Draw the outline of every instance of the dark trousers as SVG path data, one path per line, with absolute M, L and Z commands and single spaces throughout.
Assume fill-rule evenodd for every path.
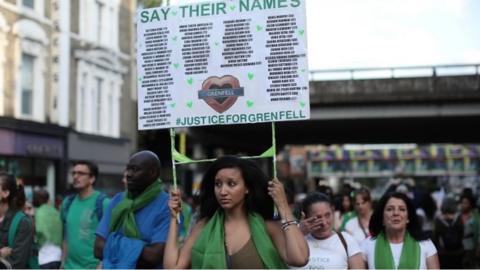
M 61 262 L 59 261 L 54 261 L 56 262 L 51 262 L 46 264 L 40 265 L 40 268 L 43 269 L 58 269 L 60 268 Z

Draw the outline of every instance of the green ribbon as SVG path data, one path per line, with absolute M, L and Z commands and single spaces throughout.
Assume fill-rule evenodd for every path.
M 407 231 L 405 235 L 398 268 L 395 267 L 392 253 L 389 242 L 386 238 L 384 232 L 381 232 L 376 238 L 374 260 L 375 265 L 375 269 L 419 269 L 420 265 L 420 245 Z
M 180 153 L 174 148 L 172 150 L 172 155 L 175 160 L 179 162 L 186 163 L 192 163 L 193 161 L 193 160 L 184 155 Z
M 273 145 L 272 147 L 271 147 L 260 155 L 260 157 L 271 157 L 275 156 L 275 149 Z
M 192 269 L 227 269 L 224 232 L 224 212 L 218 209 L 212 218 L 211 218 L 202 230 L 195 243 L 192 249 Z M 265 223 L 262 217 L 255 213 L 250 213 L 248 219 L 252 239 L 259 255 L 265 268 L 270 269 L 286 269 L 287 267 L 278 253 L 266 229 Z
M 175 132 L 172 127 L 170 130 L 171 147 L 172 165 L 174 170 L 175 164 L 190 164 L 195 163 L 212 162 L 216 160 L 216 158 L 208 159 L 200 159 L 194 160 L 183 154 L 178 152 L 175 147 Z M 276 178 L 276 150 L 275 129 L 275 125 L 272 121 L 272 146 L 261 154 L 257 156 L 246 156 L 241 158 L 248 159 L 269 158 L 273 158 L 274 175 Z
M 127 192 L 123 200 L 119 203 L 113 208 L 110 222 L 109 227 L 110 232 L 117 231 L 123 227 L 124 235 L 131 238 L 141 239 L 142 236 L 138 229 L 135 219 L 134 212 L 144 207 L 149 203 L 155 199 L 162 190 L 162 186 L 161 181 L 156 181 L 149 186 L 137 197 L 133 198 L 131 193 Z

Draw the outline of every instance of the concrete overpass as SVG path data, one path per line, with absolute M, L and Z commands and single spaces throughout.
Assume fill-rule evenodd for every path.
M 276 123 L 277 131 L 277 143 L 280 147 L 286 144 L 400 143 L 480 143 L 480 138 L 477 127 L 480 123 L 480 79 L 479 64 L 473 65 L 420 66 L 410 67 L 340 70 L 322 70 L 310 72 L 310 87 L 311 119 L 307 121 L 281 122 Z M 251 155 L 257 154 L 270 145 L 270 123 L 250 125 L 200 127 L 189 129 L 187 138 L 189 147 L 195 141 L 200 143 L 208 152 L 219 147 L 224 148 L 233 153 L 241 152 Z M 169 139 L 165 131 L 156 131 L 146 135 L 143 141 L 147 147 L 157 147 L 159 138 Z M 152 145 L 156 140 L 157 146 Z

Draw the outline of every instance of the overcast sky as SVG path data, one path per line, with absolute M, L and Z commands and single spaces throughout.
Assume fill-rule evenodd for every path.
M 336 68 L 379 67 L 476 63 L 480 63 L 480 0 L 322 0 L 307 0 L 307 13 L 308 57 L 310 70 Z
M 308 60 L 310 70 L 323 69 L 409 66 L 451 64 L 480 63 L 480 0 L 306 0 L 307 14 Z M 175 5 L 196 2 L 216 2 L 214 1 L 184 0 L 171 0 L 171 4 Z

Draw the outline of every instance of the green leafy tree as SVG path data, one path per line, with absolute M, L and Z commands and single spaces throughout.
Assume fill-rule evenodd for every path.
M 150 8 L 162 6 L 168 5 L 170 4 L 169 2 L 171 1 L 167 0 L 139 0 L 138 3 L 139 6 L 143 8 Z

